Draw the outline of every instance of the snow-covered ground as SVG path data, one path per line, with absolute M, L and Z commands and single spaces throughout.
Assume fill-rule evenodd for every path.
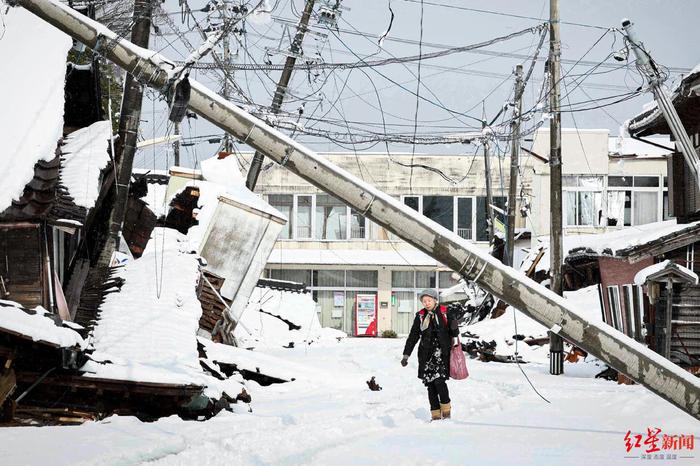
M 659 427 L 664 434 L 700 434 L 699 422 L 639 386 L 625 386 L 591 377 L 603 368 L 593 363 L 566 364 L 566 376 L 548 376 L 546 364 L 533 363 L 522 366 L 537 389 L 552 402 L 547 404 L 534 393 L 516 365 L 467 361 L 471 376 L 465 381 L 449 381 L 454 414 L 451 420 L 430 423 L 426 392 L 416 376 L 415 354 L 406 369 L 399 365 L 404 339 L 347 339 L 291 349 L 265 349 L 264 354 L 284 357 L 299 374 L 294 382 L 263 387 L 248 381 L 252 412 L 244 405 L 236 405 L 236 413 L 223 412 L 207 422 L 186 422 L 173 417 L 146 424 L 129 417 L 114 417 L 77 427 L 7 428 L 0 430 L 0 456 L 4 464 L 129 464 L 151 461 L 157 464 L 179 464 L 276 465 L 309 464 L 326 465 L 365 464 L 586 465 L 639 464 L 643 448 L 626 453 L 624 437 L 628 430 L 645 434 L 647 427 Z M 383 391 L 370 392 L 365 382 L 374 374 Z M 664 462 L 679 465 L 697 464 L 696 459 L 679 458 Z

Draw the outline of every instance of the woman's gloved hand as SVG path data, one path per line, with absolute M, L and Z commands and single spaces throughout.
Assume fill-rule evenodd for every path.
M 408 356 L 406 355 L 405 354 L 401 360 L 401 365 L 404 367 L 406 367 L 408 363 Z

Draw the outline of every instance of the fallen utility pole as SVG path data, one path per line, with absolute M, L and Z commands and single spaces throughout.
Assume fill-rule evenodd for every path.
M 315 0 L 307 0 L 293 40 L 290 48 L 290 52 L 286 59 L 284 68 L 278 82 L 270 109 L 270 113 L 277 114 L 280 109 L 295 66 L 296 60 L 301 51 L 301 47 L 314 6 Z M 265 154 L 259 151 L 256 151 L 251 162 L 247 176 L 246 185 L 251 191 L 255 189 L 258 177 L 264 161 Z
M 563 290 L 562 270 L 563 254 L 562 188 L 561 130 L 561 118 L 559 92 L 561 44 L 559 34 L 559 9 L 558 0 L 550 0 L 550 39 L 549 62 L 550 82 L 549 111 L 551 115 L 550 128 L 550 205 L 551 212 L 550 227 L 550 289 L 556 294 L 561 295 Z M 549 331 L 550 341 L 550 374 L 559 375 L 563 373 L 564 369 L 563 363 L 564 357 L 562 337 L 555 332 Z
M 522 101 L 522 96 L 524 88 L 523 81 L 523 65 L 517 64 L 515 71 L 516 80 L 515 87 L 515 96 L 513 114 L 513 120 L 511 124 L 511 151 L 507 222 L 505 264 L 513 266 L 514 260 L 515 222 L 517 190 L 519 167 L 520 141 L 520 132 Z
M 127 206 L 130 181 L 132 174 L 133 162 L 136 151 L 138 131 L 140 120 L 143 95 L 143 86 L 132 73 L 127 73 L 120 114 L 119 129 L 119 135 L 114 156 L 115 174 L 115 199 L 110 213 L 109 228 L 109 235 L 99 259 L 101 265 L 106 266 L 110 263 L 113 252 L 119 249 L 122 227 Z M 147 48 L 149 41 L 151 24 L 152 4 L 151 0 L 135 0 L 134 5 L 133 20 L 134 24 L 131 34 L 131 41 L 136 45 Z M 95 50 L 102 55 L 112 44 L 102 44 L 103 50 Z
M 684 156 L 687 165 L 691 170 L 697 184 L 700 184 L 700 159 L 674 106 L 662 86 L 663 80 L 655 63 L 648 52 L 644 48 L 643 43 L 639 41 L 629 19 L 622 19 L 622 25 L 626 36 L 627 42 L 635 55 L 638 69 L 644 74 L 649 84 L 658 107 L 665 119 L 673 135 L 676 142 Z
M 589 320 L 576 310 L 574 304 L 500 262 L 473 244 L 423 216 L 415 215 L 415 211 L 398 200 L 352 175 L 231 103 L 196 81 L 191 81 L 190 109 L 324 191 L 337 197 L 363 215 L 379 224 L 458 273 L 565 338 L 696 418 L 700 419 L 700 379 L 610 326 Z M 106 49 L 105 57 L 160 91 L 165 92 L 169 84 L 170 72 L 176 65 L 157 53 L 137 47 L 98 23 L 83 16 L 56 0 L 12 0 L 94 50 L 99 43 L 113 42 L 114 46 Z

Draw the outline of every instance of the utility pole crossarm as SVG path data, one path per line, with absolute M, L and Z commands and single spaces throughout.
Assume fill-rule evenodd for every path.
M 631 338 L 605 324 L 589 321 L 575 309 L 573 303 L 548 290 L 519 272 L 503 264 L 475 245 L 423 216 L 415 215 L 415 211 L 398 200 L 352 175 L 231 103 L 194 80 L 191 84 L 190 109 L 312 184 L 341 200 L 351 207 L 471 281 L 478 283 L 484 289 L 608 364 L 696 418 L 700 419 L 700 380 Z M 85 17 L 56 0 L 14 0 L 20 5 L 93 49 L 97 46 L 98 39 L 116 41 L 114 46 L 105 52 L 107 58 L 161 91 L 167 86 L 169 63 L 162 57 L 123 40 L 100 24 Z

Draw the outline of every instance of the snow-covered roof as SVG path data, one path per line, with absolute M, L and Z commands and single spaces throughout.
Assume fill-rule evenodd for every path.
M 656 101 L 652 101 L 643 105 L 643 110 L 639 113 L 624 123 L 623 130 L 629 133 L 636 133 L 644 130 L 649 125 L 654 124 L 658 121 L 665 121 Z M 670 93 L 670 98 L 675 107 L 676 105 L 685 98 L 692 96 L 693 88 L 687 84 L 695 82 L 700 74 L 700 64 L 697 64 L 683 79 L 678 82 Z
M 61 172 L 61 182 L 68 190 L 76 205 L 89 209 L 94 207 L 100 191 L 100 171 L 105 168 L 110 160 L 108 151 L 109 141 L 112 135 L 111 121 L 99 121 L 87 127 L 78 130 L 67 136 L 61 149 L 64 157 Z
M 2 39 L 0 43 L 0 55 L 8 60 L 0 75 L 0 153 L 0 171 L 3 175 L 3 180 L 0 184 L 0 212 L 10 206 L 12 200 L 20 197 L 24 187 L 34 176 L 34 164 L 39 160 L 49 160 L 55 157 L 55 149 L 63 131 L 64 89 L 67 53 L 72 44 L 70 37 L 22 8 L 10 8 L 2 19 Z
M 299 265 L 359 265 L 437 267 L 441 264 L 426 254 L 416 249 L 396 250 L 341 249 L 285 249 L 276 247 L 272 252 L 268 260 L 268 264 Z
M 74 330 L 57 324 L 51 315 L 41 307 L 34 308 L 33 313 L 25 311 L 18 303 L 10 301 L 0 300 L 0 329 L 18 334 L 38 342 L 44 342 L 61 347 L 72 347 L 77 346 L 81 348 L 85 347 L 85 343 L 81 335 Z
M 637 226 L 633 226 L 598 234 L 574 234 L 565 232 L 563 236 L 564 259 L 571 250 L 579 248 L 587 248 L 598 254 L 602 254 L 607 249 L 611 250 L 614 256 L 619 251 L 642 245 L 688 229 L 693 229 L 700 225 L 700 222 L 685 224 L 679 224 L 674 220 L 652 223 Z M 536 270 L 549 270 L 549 237 L 538 238 L 546 252 L 537 265 Z M 521 266 L 521 270 L 527 270 L 537 254 L 536 248 L 528 254 Z
M 671 260 L 665 260 L 663 261 L 649 266 L 641 270 L 635 275 L 634 280 L 635 285 L 644 285 L 649 278 L 663 271 L 675 271 L 687 277 L 689 281 L 694 281 L 694 283 L 698 283 L 698 275 L 690 269 L 670 261 Z
M 655 146 L 630 137 L 618 137 L 609 137 L 609 152 L 610 156 L 644 158 L 662 158 L 672 153 L 672 151 Z M 646 139 L 657 144 L 672 148 L 674 143 L 670 141 L 670 137 L 655 137 Z

